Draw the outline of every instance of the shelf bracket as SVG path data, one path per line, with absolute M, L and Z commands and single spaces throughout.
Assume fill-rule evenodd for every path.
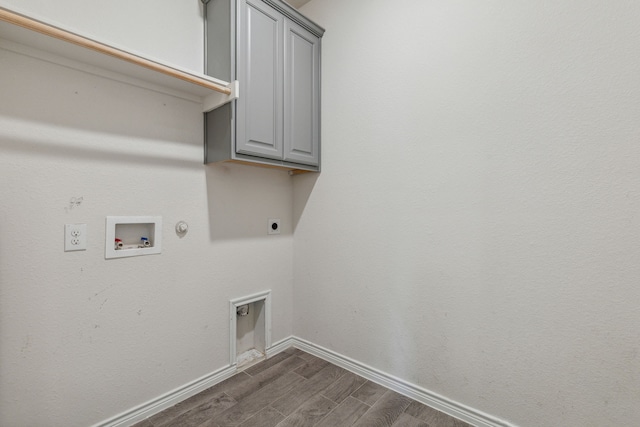
M 205 97 L 203 100 L 203 112 L 208 112 L 213 110 L 221 106 L 238 98 L 239 96 L 239 82 L 236 80 L 228 84 L 228 88 L 230 89 L 231 93 L 227 95 L 219 92 L 213 92 Z

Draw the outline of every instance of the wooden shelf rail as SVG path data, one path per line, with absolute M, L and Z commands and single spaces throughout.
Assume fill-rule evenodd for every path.
M 30 18 L 5 9 L 0 8 L 0 20 L 51 37 L 106 55 L 125 61 L 144 68 L 212 90 L 225 95 L 231 95 L 232 91 L 230 88 L 216 83 L 203 78 L 139 56 L 105 44 L 70 32 Z

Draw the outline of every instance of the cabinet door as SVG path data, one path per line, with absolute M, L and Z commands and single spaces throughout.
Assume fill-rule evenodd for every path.
M 311 165 L 319 165 L 320 123 L 320 39 L 302 27 L 288 20 L 285 24 L 285 68 L 284 83 L 285 87 L 284 140 L 284 160 Z
M 239 38 L 238 74 L 241 90 L 237 106 L 237 123 L 236 152 L 268 158 L 282 159 L 283 145 L 283 87 L 283 41 L 284 17 L 259 0 L 247 0 L 245 5 L 241 6 Z

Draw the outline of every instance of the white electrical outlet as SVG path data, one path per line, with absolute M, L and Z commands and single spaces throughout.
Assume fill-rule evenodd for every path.
M 268 234 L 271 235 L 276 234 L 280 234 L 280 219 L 268 219 Z
M 65 224 L 65 251 L 77 251 L 86 250 L 87 242 L 87 228 L 86 224 Z

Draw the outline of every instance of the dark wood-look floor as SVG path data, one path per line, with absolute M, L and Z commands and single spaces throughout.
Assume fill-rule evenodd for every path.
M 228 379 L 170 408 L 139 423 L 133 427 L 225 427 L 229 426 L 250 427 L 348 427 L 469 427 L 468 423 L 463 422 L 365 379 L 298 349 L 288 349 L 239 373 Z

